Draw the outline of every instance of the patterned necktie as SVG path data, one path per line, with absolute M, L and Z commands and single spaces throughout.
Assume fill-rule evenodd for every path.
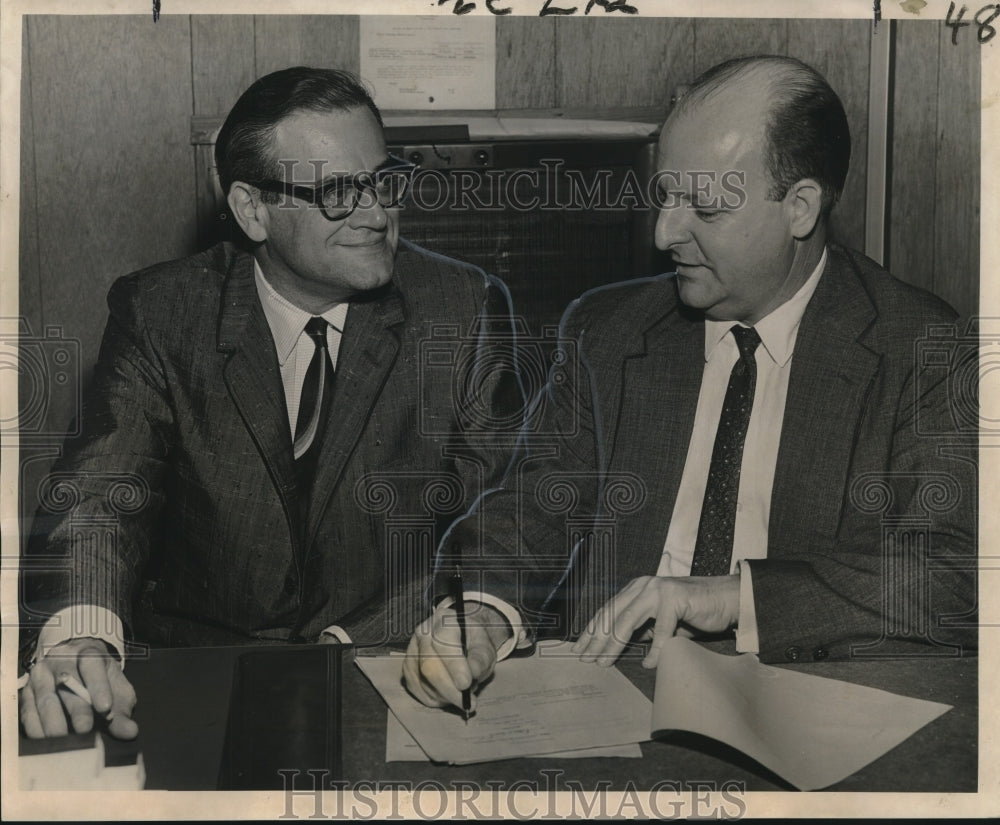
M 300 489 L 308 487 L 315 469 L 316 460 L 330 403 L 334 373 L 327 342 L 327 323 L 322 317 L 312 317 L 305 327 L 305 331 L 315 344 L 315 351 L 306 372 L 301 393 L 296 425 L 293 450 Z
M 691 576 L 727 575 L 730 571 L 743 449 L 753 403 L 756 379 L 755 351 L 761 340 L 754 329 L 735 325 L 731 330 L 740 352 L 740 358 L 733 367 L 725 396 L 711 459 L 707 484 L 700 518 L 691 571 Z

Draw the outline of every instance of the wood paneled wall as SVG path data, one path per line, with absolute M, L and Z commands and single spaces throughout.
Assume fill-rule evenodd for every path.
M 154 29 L 147 17 L 46 16 L 25 18 L 22 50 L 20 256 L 20 314 L 35 337 L 45 337 L 53 327 L 61 337 L 79 342 L 79 363 L 70 366 L 82 386 L 92 369 L 107 315 L 105 297 L 112 280 L 132 270 L 192 252 L 196 236 L 194 163 L 190 137 L 192 102 L 191 24 L 186 17 L 163 17 Z M 20 472 L 21 514 L 33 513 L 40 484 L 78 407 L 68 390 L 76 381 L 49 391 L 45 378 L 22 371 L 19 408 L 26 411 L 33 402 L 32 394 L 41 393 L 47 403 L 34 443 L 22 445 Z
M 190 22 L 185 18 L 164 17 L 154 30 L 145 17 L 49 17 L 25 18 L 22 85 L 21 220 L 21 315 L 26 317 L 37 335 L 46 326 L 59 326 L 65 335 L 80 339 L 85 363 L 94 361 L 106 313 L 104 299 L 111 282 L 120 275 L 152 263 L 188 253 L 195 239 L 193 155 L 189 139 L 192 104 Z
M 891 153 L 892 174 L 890 191 L 888 263 L 895 275 L 942 296 L 963 314 L 975 314 L 979 304 L 980 182 L 980 47 L 970 42 L 951 43 L 951 30 L 933 22 L 911 21 L 898 26 L 895 47 Z
M 22 71 L 21 312 L 36 333 L 53 324 L 80 341 L 85 374 L 95 357 L 106 314 L 105 293 L 114 277 L 155 262 L 191 253 L 197 244 L 196 190 L 206 170 L 196 168 L 189 133 L 191 115 L 223 115 L 253 79 L 276 68 L 297 64 L 332 65 L 359 70 L 359 18 L 355 16 L 167 16 L 154 25 L 147 16 L 80 17 L 34 16 L 25 18 Z M 834 236 L 854 246 L 863 248 L 870 21 L 711 20 L 658 18 L 542 18 L 510 16 L 497 19 L 497 108 L 667 107 L 674 88 L 721 59 L 764 51 L 800 57 L 823 71 L 844 101 L 852 127 L 853 165 L 842 203 L 835 213 Z M 974 312 L 978 298 L 979 49 L 951 47 L 948 30 L 934 21 L 905 21 L 896 28 L 889 261 L 899 276 L 940 293 L 964 312 Z M 73 411 L 53 408 L 52 428 L 64 427 Z

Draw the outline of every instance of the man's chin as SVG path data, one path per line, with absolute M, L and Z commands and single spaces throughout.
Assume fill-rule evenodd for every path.
M 383 271 L 366 273 L 366 275 L 359 284 L 360 291 L 365 292 L 375 292 L 385 287 L 390 283 L 392 275 L 391 269 Z
M 359 291 L 364 292 L 375 292 L 387 286 L 392 280 L 393 269 L 390 260 L 390 265 L 386 266 L 375 265 L 364 270 L 364 275 L 358 278 L 358 282 Z
M 680 301 L 690 308 L 703 311 L 711 307 L 714 303 L 713 298 L 705 288 L 705 283 L 687 274 L 678 273 L 677 282 Z
M 395 254 L 393 248 L 387 243 L 365 246 L 357 246 L 350 249 L 352 262 L 357 278 L 364 283 L 369 290 L 380 288 L 390 281 L 394 270 Z

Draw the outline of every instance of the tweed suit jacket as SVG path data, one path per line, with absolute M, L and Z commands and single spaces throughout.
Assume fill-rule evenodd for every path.
M 915 649 L 955 652 L 974 646 L 977 479 L 974 436 L 962 431 L 955 413 L 954 371 L 918 364 L 921 343 L 945 327 L 934 348 L 955 355 L 955 312 L 936 297 L 901 283 L 861 254 L 831 245 L 825 270 L 802 319 L 794 351 L 772 494 L 766 559 L 750 562 L 762 661 L 838 658 L 853 655 Z M 656 575 L 686 459 L 704 367 L 704 318 L 681 305 L 672 274 L 592 290 L 569 306 L 562 323 L 563 358 L 536 404 L 530 435 L 501 488 L 485 498 L 478 508 L 480 519 L 456 523 L 447 541 L 479 553 L 481 586 L 513 602 L 541 629 L 553 622 L 553 587 L 568 592 L 569 635 L 576 634 L 607 599 L 635 577 Z
M 520 388 L 511 371 L 497 368 L 476 373 L 474 421 L 456 389 L 455 366 L 503 356 L 490 353 L 496 333 L 505 354 L 511 345 L 510 304 L 504 284 L 474 268 L 401 241 L 390 285 L 351 302 L 336 368 L 333 400 L 310 499 L 297 490 L 288 420 L 275 348 L 254 282 L 253 257 L 227 244 L 119 279 L 109 292 L 110 314 L 94 378 L 82 412 L 82 436 L 68 443 L 53 471 L 26 560 L 28 598 L 39 616 L 72 603 L 96 604 L 114 611 L 135 638 L 170 645 L 314 639 L 324 627 L 338 622 L 359 642 L 407 636 L 425 611 L 423 598 L 437 540 L 445 527 L 500 475 L 509 457 L 498 431 L 519 425 Z M 81 540 L 81 530 L 103 519 L 114 526 L 97 542 Z M 55 574 L 33 569 L 32 558 L 57 559 Z

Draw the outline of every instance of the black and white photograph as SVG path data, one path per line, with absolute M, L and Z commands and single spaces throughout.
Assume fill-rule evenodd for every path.
M 0 90 L 0 362 L 3 819 L 553 819 L 966 816 L 1000 815 L 996 724 L 989 711 L 997 673 L 995 422 L 1000 421 L 1000 303 L 992 278 L 1000 213 L 995 183 L 1000 5 L 929 0 L 749 3 L 600 0 L 385 0 L 373 3 L 2 0 Z

